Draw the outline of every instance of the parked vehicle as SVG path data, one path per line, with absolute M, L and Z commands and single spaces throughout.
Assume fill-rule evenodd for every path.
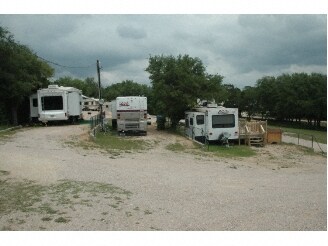
M 216 104 L 206 104 L 208 105 L 196 107 L 189 111 L 185 111 L 185 134 L 189 137 L 195 140 L 203 143 L 206 141 L 220 141 L 225 143 L 230 140 L 238 139 L 239 135 L 239 131 L 238 108 L 227 108 L 220 106 Z
M 37 93 L 30 95 L 30 121 L 35 123 L 38 122 L 38 100 Z
M 82 92 L 76 88 L 70 87 L 64 87 L 56 85 L 49 85 L 48 88 L 38 90 L 36 95 L 34 94 L 30 96 L 30 115 L 31 119 L 36 119 L 36 107 L 38 111 L 38 120 L 44 123 L 51 121 L 68 121 L 72 123 L 76 123 L 80 119 L 82 118 Z
M 127 132 L 131 132 L 140 133 L 146 135 L 147 133 L 147 97 L 117 97 L 116 100 L 111 101 L 110 105 L 112 116 L 112 123 L 113 127 L 117 126 L 117 131 L 123 133 Z

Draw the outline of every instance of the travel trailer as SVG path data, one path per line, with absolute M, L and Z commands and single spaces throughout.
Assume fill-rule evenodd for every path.
M 37 117 L 40 122 L 46 123 L 50 121 L 68 121 L 72 123 L 76 122 L 82 118 L 82 92 L 76 88 L 70 87 L 64 87 L 56 85 L 49 85 L 48 88 L 40 89 L 36 92 L 38 93 L 30 96 L 30 115 L 31 119 L 35 119 Z M 36 107 L 38 114 L 36 117 Z
M 112 123 L 113 127 L 117 126 L 117 131 L 123 133 L 128 132 L 132 132 L 141 133 L 145 135 L 147 134 L 147 98 L 138 96 L 130 97 L 117 97 L 116 100 L 111 101 L 110 105 L 112 116 Z
M 213 103 L 211 104 L 205 104 L 201 106 L 196 107 L 189 111 L 185 111 L 185 134 L 190 138 L 203 143 L 206 141 L 214 141 L 227 142 L 230 140 L 234 140 L 239 138 L 239 129 L 238 108 L 226 108 Z
M 38 102 L 37 93 L 30 95 L 30 121 L 35 123 L 38 122 Z

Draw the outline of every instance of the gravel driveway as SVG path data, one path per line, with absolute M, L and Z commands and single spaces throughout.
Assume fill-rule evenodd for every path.
M 327 230 L 327 180 L 326 157 L 310 154 L 296 146 L 284 145 L 268 145 L 263 148 L 255 148 L 257 156 L 244 158 L 219 158 L 206 154 L 179 152 L 174 152 L 165 148 L 168 144 L 177 143 L 192 144 L 188 139 L 178 136 L 156 131 L 152 126 L 147 136 L 135 138 L 147 140 L 151 144 L 151 148 L 143 151 L 128 153 L 116 156 L 93 149 L 74 146 L 68 143 L 77 142 L 87 138 L 88 125 L 77 125 L 73 126 L 58 126 L 31 128 L 20 130 L 8 140 L 0 140 L 0 179 L 2 187 L 6 189 L 2 194 L 10 199 L 16 199 L 14 205 L 6 204 L 10 201 L 0 203 L 0 229 L 7 230 L 184 230 Z M 23 197 L 34 202 L 27 204 L 22 200 Z

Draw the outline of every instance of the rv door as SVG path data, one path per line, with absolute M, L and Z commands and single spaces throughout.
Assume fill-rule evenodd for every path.
M 197 141 L 204 143 L 205 143 L 205 113 L 201 112 L 195 112 L 193 115 L 193 138 Z

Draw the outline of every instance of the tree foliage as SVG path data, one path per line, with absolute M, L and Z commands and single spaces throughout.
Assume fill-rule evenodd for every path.
M 48 78 L 51 77 L 54 71 L 48 64 L 40 60 L 34 52 L 31 49 L 24 45 L 22 45 L 15 41 L 13 36 L 4 28 L 0 27 L 0 82 L 0 104 L 5 106 L 0 107 L 6 109 L 6 112 L 1 112 L 5 114 L 12 114 L 7 118 L 11 118 L 11 123 L 15 125 L 18 123 L 18 119 L 17 112 L 23 101 L 38 89 L 45 86 L 49 83 Z
M 98 98 L 99 97 L 99 93 L 98 84 L 95 80 L 94 78 L 89 78 L 89 77 L 84 80 L 74 78 L 66 76 L 58 79 L 54 83 L 60 86 L 71 87 L 77 88 L 77 89 L 81 90 L 83 95 L 90 97 Z
M 107 86 L 104 90 L 104 98 L 109 101 L 113 100 L 117 97 L 122 96 L 144 96 L 149 97 L 151 92 L 151 88 L 149 86 L 142 84 L 137 83 L 132 80 L 126 80 L 119 83 L 113 84 L 109 86 Z
M 149 64 L 145 71 L 150 73 L 149 79 L 150 78 L 152 85 L 154 101 L 153 101 L 156 112 L 164 116 L 168 116 L 171 120 L 171 127 L 175 128 L 180 119 L 184 118 L 184 112 L 189 108 L 195 105 L 197 99 L 218 99 L 220 94 L 223 90 L 221 88 L 221 84 L 223 77 L 219 75 L 210 75 L 206 73 L 205 68 L 202 62 L 199 58 L 193 58 L 186 55 L 179 55 L 178 57 L 168 56 L 154 56 L 149 58 Z
M 287 121 L 299 121 L 306 119 L 311 126 L 314 122 L 316 126 L 320 126 L 320 121 L 327 119 L 327 75 L 315 73 L 310 74 L 302 73 L 294 73 L 292 74 L 283 74 L 277 77 L 271 77 L 265 76 L 258 80 L 255 87 L 246 87 L 242 90 L 241 99 L 240 110 L 245 111 L 250 115 L 260 114 L 265 118 L 272 118 Z

